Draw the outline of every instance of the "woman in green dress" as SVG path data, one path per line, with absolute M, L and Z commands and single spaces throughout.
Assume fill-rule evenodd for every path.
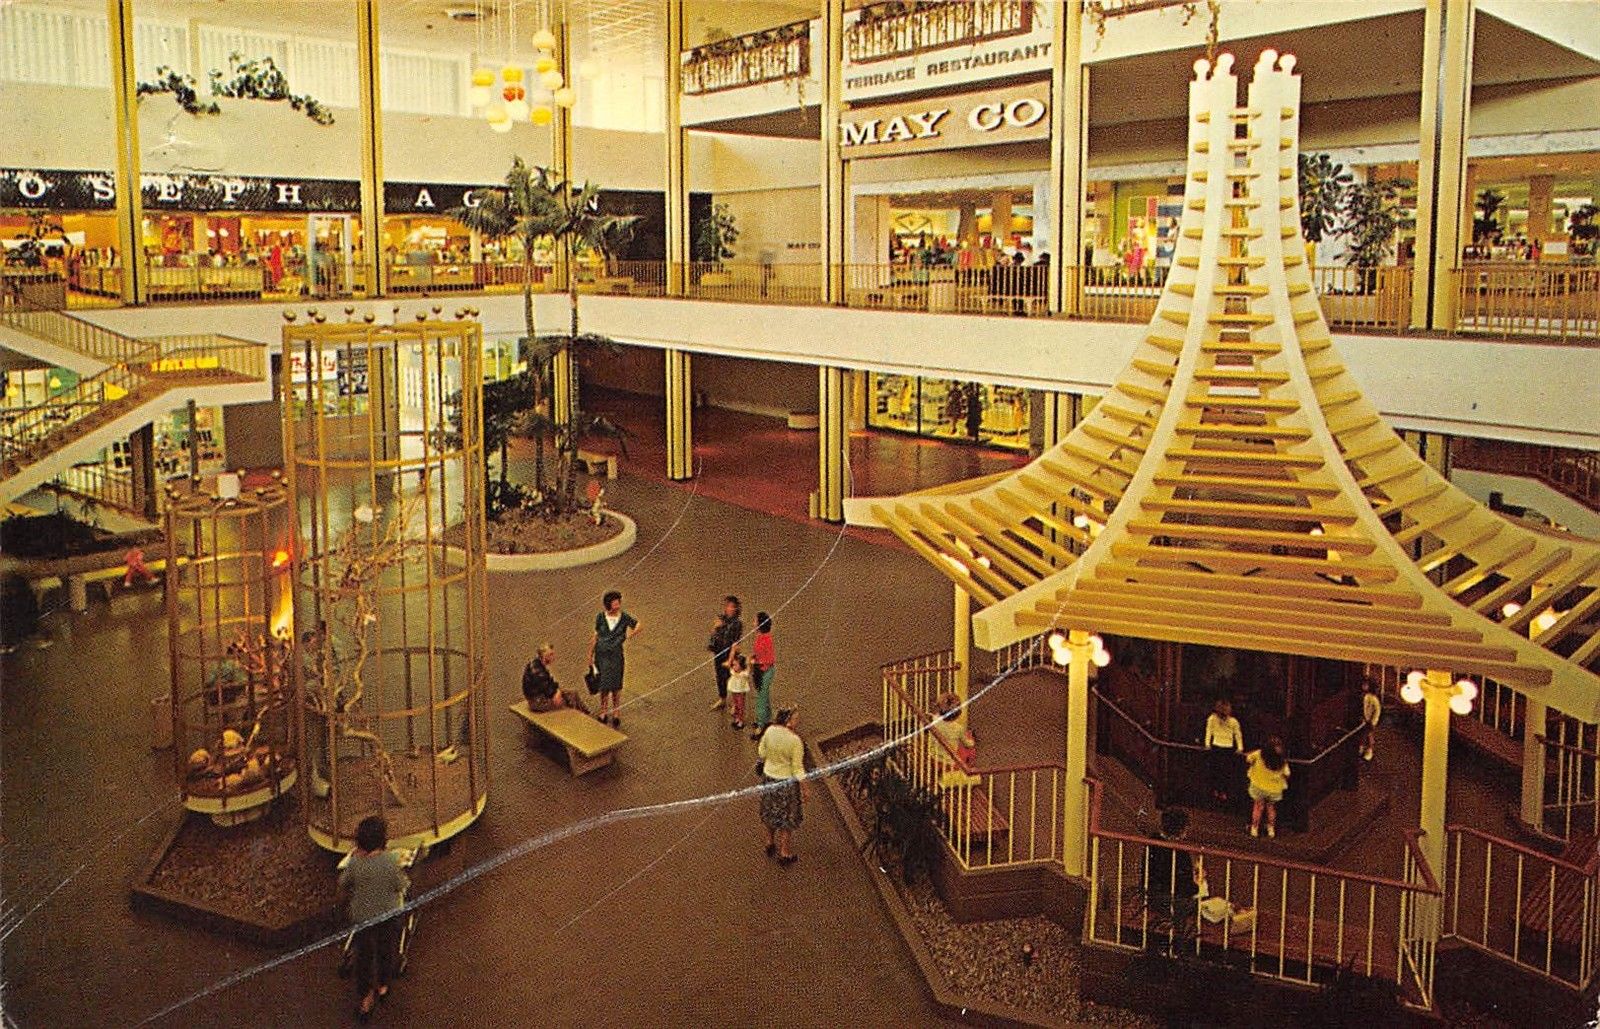
M 603 596 L 603 610 L 597 616 L 589 655 L 591 667 L 596 671 L 594 690 L 599 696 L 598 719 L 615 727 L 620 725 L 619 703 L 624 677 L 624 644 L 638 632 L 638 621 L 622 610 L 622 593 L 611 590 Z

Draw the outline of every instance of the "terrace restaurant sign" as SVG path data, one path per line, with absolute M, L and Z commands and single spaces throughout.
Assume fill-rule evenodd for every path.
M 846 159 L 883 156 L 1048 139 L 1050 130 L 1048 82 L 1037 82 L 991 93 L 961 95 L 853 108 L 841 118 L 840 129 L 842 153 Z

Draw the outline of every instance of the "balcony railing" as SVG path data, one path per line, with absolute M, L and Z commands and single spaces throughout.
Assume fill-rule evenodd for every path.
M 936 794 L 940 808 L 939 831 L 953 856 L 965 870 L 1062 861 L 1065 840 L 1063 814 L 1065 767 L 1057 762 L 982 767 L 962 760 L 944 738 L 929 728 L 935 723 L 938 699 L 952 688 L 959 667 L 949 650 L 883 666 L 883 728 L 885 741 L 896 743 L 891 762 L 916 786 Z
M 684 52 L 681 60 L 682 92 L 687 95 L 700 95 L 772 82 L 807 77 L 810 73 L 810 21 L 801 21 L 702 45 Z
M 1420 847 L 1420 831 L 1405 833 L 1400 875 L 1393 879 L 1278 859 L 1258 853 L 1213 848 L 1112 830 L 1102 824 L 1099 782 L 1090 782 L 1089 896 L 1084 933 L 1088 942 L 1128 951 L 1185 954 L 1239 968 L 1263 977 L 1308 985 L 1326 984 L 1347 968 L 1359 974 L 1395 982 L 1407 1004 L 1431 1009 L 1435 954 L 1443 892 Z M 1203 870 L 1208 898 L 1197 901 L 1195 882 L 1180 882 L 1178 854 L 1187 855 L 1190 867 Z
M 1593 510 L 1600 511 L 1600 452 L 1575 450 L 1557 447 L 1461 437 L 1452 441 L 1451 460 L 1453 465 L 1464 468 L 1536 479 Z
M 1545 337 L 1567 342 L 1594 342 L 1600 338 L 1600 267 L 1523 264 L 1469 264 L 1455 270 L 1458 297 L 1456 314 L 1458 330 L 1504 337 Z
M 1448 826 L 1450 847 L 1446 857 L 1450 890 L 1447 911 L 1449 936 L 1575 989 L 1586 990 L 1593 981 L 1600 959 L 1600 858 L 1596 857 L 1593 836 L 1584 837 L 1587 853 L 1578 863 L 1494 837 L 1470 826 Z
M 853 64 L 865 64 L 950 47 L 968 45 L 1025 34 L 1032 30 L 1035 0 L 904 0 L 889 0 L 862 6 L 859 19 L 849 26 L 844 39 L 846 59 Z

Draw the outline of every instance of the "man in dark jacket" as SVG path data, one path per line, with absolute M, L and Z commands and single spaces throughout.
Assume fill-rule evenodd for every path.
M 737 596 L 729 595 L 724 598 L 723 611 L 714 622 L 707 649 L 713 654 L 714 667 L 718 697 L 711 706 L 712 711 L 721 709 L 725 703 L 730 672 L 728 661 L 731 654 L 736 651 L 743 634 L 740 602 Z

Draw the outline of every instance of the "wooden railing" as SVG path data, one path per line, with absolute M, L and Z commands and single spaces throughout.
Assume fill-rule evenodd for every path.
M 1600 751 L 1596 748 L 1598 728 L 1569 718 L 1550 719 L 1550 734 L 1536 734 L 1535 738 L 1544 752 L 1545 770 L 1542 818 L 1538 828 L 1550 836 L 1565 841 L 1600 838 L 1600 804 L 1597 789 L 1600 785 Z
M 1458 437 L 1452 441 L 1450 459 L 1453 465 L 1464 468 L 1536 479 L 1592 510 L 1600 512 L 1600 452 L 1505 441 Z
M 934 794 L 939 798 L 941 835 L 960 866 L 967 870 L 1062 861 L 1063 836 L 1064 767 L 1060 762 L 988 766 L 966 763 L 932 727 L 938 719 L 938 697 L 952 690 L 957 666 L 949 650 L 883 666 L 883 729 L 885 741 L 893 745 L 891 761 L 913 784 Z
M 0 289 L 0 323 L 53 344 L 104 363 L 129 363 L 148 360 L 156 349 L 151 343 L 105 329 L 56 309 L 46 308 L 32 302 L 23 294 Z
M 681 59 L 682 92 L 687 95 L 704 94 L 808 76 L 810 72 L 810 21 L 801 21 L 702 45 L 684 52 Z
M 100 461 L 72 466 L 50 483 L 45 485 L 45 489 L 90 501 L 99 505 L 127 512 L 137 512 L 136 495 L 132 473 L 127 470 L 112 469 Z
M 1090 792 L 1089 900 L 1085 917 L 1085 939 L 1091 943 L 1129 951 L 1181 953 L 1246 968 L 1255 975 L 1307 985 L 1327 984 L 1345 967 L 1365 976 L 1396 982 L 1404 1001 L 1418 1008 L 1431 1009 L 1436 945 L 1443 892 L 1420 846 L 1421 832 L 1405 833 L 1401 874 L 1393 879 L 1278 859 L 1264 854 L 1197 845 L 1114 830 L 1102 824 L 1101 785 L 1093 779 L 1084 785 Z M 1178 860 L 1151 861 L 1152 852 L 1182 853 L 1204 871 L 1208 895 L 1231 904 L 1231 912 L 1215 923 L 1198 913 L 1192 883 L 1177 882 Z M 1152 881 L 1151 870 L 1165 871 L 1167 881 Z
M 1032 30 L 1035 0 L 926 0 L 908 5 L 898 0 L 884 3 L 868 3 L 862 7 L 859 19 L 848 27 L 844 42 L 847 61 L 857 64 L 886 60 L 949 47 L 962 46 L 1024 34 Z
M 1504 337 L 1546 337 L 1564 341 L 1593 343 L 1600 338 L 1600 267 L 1524 264 L 1469 264 L 1454 270 L 1457 286 L 1457 326 L 1460 331 L 1491 334 Z
M 1577 862 L 1492 836 L 1472 826 L 1449 825 L 1447 928 L 1450 937 L 1580 991 L 1590 988 L 1600 959 L 1600 906 L 1597 902 L 1600 866 L 1591 836 L 1580 849 L 1588 852 Z

